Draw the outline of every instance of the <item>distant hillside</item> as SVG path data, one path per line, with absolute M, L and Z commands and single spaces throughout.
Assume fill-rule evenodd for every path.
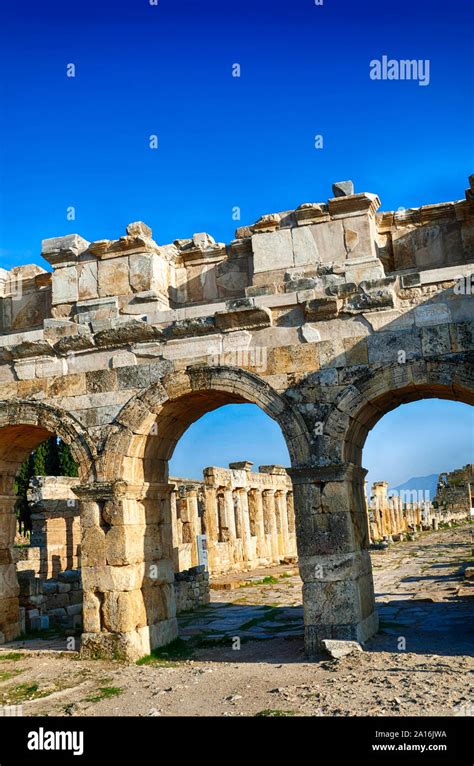
M 413 490 L 422 491 L 429 490 L 429 498 L 431 501 L 435 497 L 437 488 L 438 474 L 432 474 L 427 476 L 412 477 L 405 482 L 394 487 L 389 488 L 389 492 L 394 490 L 398 492 L 402 490 Z

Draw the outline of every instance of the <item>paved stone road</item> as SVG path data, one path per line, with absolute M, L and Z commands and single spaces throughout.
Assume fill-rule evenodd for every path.
M 463 580 L 463 570 L 472 557 L 472 525 L 463 526 L 420 535 L 417 540 L 394 544 L 386 550 L 372 552 L 376 595 L 381 627 L 381 633 L 366 646 L 368 650 L 398 650 L 404 646 L 406 651 L 442 654 L 472 654 L 474 644 L 474 586 Z M 210 644 L 237 636 L 244 640 L 303 636 L 303 612 L 301 604 L 301 581 L 294 566 L 258 570 L 248 575 L 236 574 L 215 578 L 211 604 L 193 613 L 182 615 L 180 619 L 180 635 L 185 639 L 199 637 Z M 224 586 L 233 586 L 227 591 Z

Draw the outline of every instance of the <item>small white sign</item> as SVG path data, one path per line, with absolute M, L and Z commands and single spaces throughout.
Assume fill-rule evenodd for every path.
M 207 535 L 197 535 L 197 545 L 198 559 L 199 565 L 204 565 L 207 571 L 208 569 L 208 558 L 207 539 Z

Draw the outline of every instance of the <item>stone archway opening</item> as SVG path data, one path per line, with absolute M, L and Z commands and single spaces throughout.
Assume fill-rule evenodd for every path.
M 294 633 L 297 624 L 302 638 L 301 581 L 298 574 L 296 537 L 292 482 L 287 470 L 290 460 L 280 428 L 257 405 L 244 404 L 223 406 L 195 421 L 183 435 L 171 459 L 169 483 L 174 486 L 170 496 L 177 615 L 210 604 L 209 608 L 195 613 L 200 625 L 207 621 L 209 632 L 218 627 L 224 640 L 228 616 L 229 644 L 238 634 L 237 623 L 240 615 L 242 625 L 248 625 L 241 638 L 251 638 L 253 628 L 256 636 L 275 637 L 282 631 L 286 620 L 289 635 Z M 187 615 L 179 621 L 180 637 L 194 631 L 194 618 Z M 274 614 L 268 613 L 269 603 L 274 607 Z M 208 436 L 214 441 L 207 444 Z M 206 630 L 201 630 L 205 640 Z
M 85 632 L 82 645 L 83 656 L 106 652 L 116 656 L 139 657 L 174 640 L 178 635 L 176 612 L 175 571 L 173 526 L 176 485 L 170 480 L 168 463 L 180 438 L 189 427 L 203 415 L 227 404 L 256 404 L 280 426 L 292 463 L 297 464 L 309 455 L 308 437 L 302 417 L 269 386 L 252 374 L 236 368 L 188 368 L 185 372 L 166 380 L 146 391 L 126 406 L 117 419 L 123 428 L 113 433 L 104 451 L 105 459 L 101 467 L 102 475 L 111 477 L 87 502 L 85 514 L 99 521 L 85 528 L 83 552 L 87 559 L 93 548 L 96 565 L 83 571 L 85 594 Z M 244 480 L 245 468 L 239 467 L 241 486 L 227 488 L 219 517 L 219 488 L 208 481 L 209 511 L 207 522 L 217 545 L 224 545 L 225 522 L 236 531 L 240 520 L 240 545 L 246 556 L 257 555 L 257 534 L 251 535 L 251 517 Z M 266 514 L 263 500 L 253 515 L 262 530 L 261 543 L 265 542 L 265 518 L 276 527 L 275 533 L 268 532 L 268 546 L 278 546 L 277 516 L 280 515 L 281 529 L 291 527 L 294 517 L 288 477 L 280 477 L 285 483 L 285 498 L 268 498 Z M 101 560 L 102 552 L 105 565 L 99 577 L 96 562 Z M 268 472 L 264 478 L 272 489 L 275 477 Z M 189 505 L 199 502 L 197 496 Z
M 471 586 L 464 574 L 472 561 L 472 499 L 474 487 L 474 466 L 472 462 L 472 437 L 474 426 L 472 391 L 436 385 L 409 387 L 388 397 L 384 395 L 367 404 L 346 436 L 346 453 L 369 470 L 365 493 L 368 516 L 369 540 L 380 634 L 379 640 L 400 650 L 438 654 L 462 654 L 471 652 L 474 611 Z M 428 461 L 423 462 L 424 452 L 437 468 L 429 468 Z M 379 458 L 385 450 L 386 460 Z M 384 464 L 388 475 L 382 475 Z
M 22 637 L 63 637 L 79 635 L 82 622 L 82 594 L 80 570 L 80 507 L 72 488 L 91 476 L 91 452 L 78 433 L 74 434 L 72 419 L 48 409 L 14 402 L 0 408 L 0 644 Z M 55 442 L 63 459 L 69 459 L 78 468 L 76 477 L 28 475 L 28 463 L 31 455 L 38 457 L 35 465 L 41 464 L 40 454 Z
M 165 488 L 166 498 L 161 497 L 161 508 L 170 524 L 166 537 L 170 540 L 173 577 L 172 588 L 178 620 L 176 636 L 196 639 L 193 617 L 188 617 L 189 612 L 211 602 L 206 614 L 199 610 L 199 634 L 204 643 L 218 634 L 220 639 L 231 644 L 240 631 L 235 622 L 242 622 L 241 639 L 248 639 L 252 631 L 249 624 L 258 631 L 261 622 L 270 638 L 272 623 L 269 619 L 262 586 L 263 581 L 273 588 L 289 566 L 297 580 L 299 608 L 275 609 L 274 620 L 282 630 L 282 622 L 287 618 L 289 634 L 296 626 L 302 639 L 303 625 L 301 602 L 301 582 L 297 572 L 297 555 L 292 483 L 284 465 L 262 464 L 257 472 L 252 471 L 250 463 L 244 460 L 231 461 L 228 466 L 207 466 L 198 485 L 173 476 L 169 464 L 182 437 L 204 417 L 229 405 L 249 406 L 249 399 L 235 391 L 229 392 L 210 389 L 189 393 L 165 404 L 151 428 L 143 464 L 145 484 L 150 485 L 157 481 Z M 261 592 L 250 595 L 253 587 L 245 587 L 246 600 L 240 586 L 245 572 L 252 572 Z M 145 611 L 154 615 L 155 589 L 143 589 Z M 145 535 L 154 550 L 156 541 L 154 525 L 147 524 Z M 226 587 L 225 593 L 218 590 L 214 599 L 213 585 Z M 268 412 L 260 403 L 252 402 L 268 416 Z M 154 566 L 150 560 L 145 566 L 150 571 Z M 231 594 L 227 587 L 234 588 L 240 592 Z M 232 617 L 228 624 L 228 636 L 225 616 Z M 183 621 L 180 616 L 184 611 L 187 618 Z M 205 558 L 208 564 L 208 573 L 205 572 Z M 211 609 L 219 606 L 219 613 Z M 199 441 L 194 447 L 199 451 Z
M 296 559 L 296 542 L 291 480 L 287 472 L 290 460 L 282 434 L 277 425 L 255 405 L 242 404 L 224 406 L 204 416 L 190 426 L 178 443 L 170 462 L 170 482 L 176 485 L 172 498 L 173 539 L 176 570 L 180 571 L 200 563 L 197 537 L 206 535 L 208 566 L 211 574 L 249 571 L 260 566 L 270 566 L 291 558 Z

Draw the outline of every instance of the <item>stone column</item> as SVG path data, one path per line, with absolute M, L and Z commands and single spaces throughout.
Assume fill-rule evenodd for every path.
M 263 503 L 262 494 L 259 489 L 253 488 L 249 490 L 248 497 L 249 511 L 250 519 L 252 520 L 253 530 L 252 534 L 254 534 L 256 538 L 256 555 L 258 559 L 265 559 L 267 555 L 267 550 L 265 537 Z
M 227 528 L 229 531 L 229 540 L 234 542 L 236 538 L 236 533 L 235 518 L 233 496 L 232 489 L 228 487 L 224 487 L 225 516 L 226 515 Z
M 218 488 L 217 493 L 218 523 L 218 528 L 219 532 L 218 537 L 218 542 L 225 543 L 229 541 L 229 534 L 227 516 L 227 511 L 225 493 L 224 488 Z
M 280 522 L 279 537 L 278 541 L 280 557 L 283 558 L 290 555 L 289 550 L 288 522 L 286 498 L 286 491 L 282 490 L 277 490 L 275 494 L 275 500 L 277 511 L 277 518 Z
M 369 544 L 368 521 L 365 509 L 363 483 L 366 471 L 351 463 L 325 467 L 293 469 L 289 471 L 293 481 L 299 566 L 303 583 L 303 599 L 305 626 L 305 645 L 308 655 L 315 655 L 321 648 L 321 640 L 331 638 L 364 641 L 376 632 L 378 625 L 375 605 L 370 557 L 367 549 Z
M 288 521 L 289 533 L 295 533 L 296 529 L 295 513 L 294 504 L 294 496 L 293 491 L 288 491 L 287 494 Z
M 177 485 L 173 485 L 173 489 L 170 493 L 171 524 L 172 528 L 173 552 L 173 564 L 176 572 L 180 571 L 180 555 L 179 557 L 180 549 L 181 537 L 179 529 L 179 525 L 177 515 L 177 493 L 176 489 Z
M 297 555 L 296 540 L 295 517 L 294 504 L 294 496 L 292 491 L 288 491 L 286 496 L 288 523 L 289 540 L 291 555 L 296 556 Z
M 233 545 L 234 549 L 232 553 L 233 557 L 235 563 L 239 563 L 239 568 L 243 568 L 241 566 L 245 559 L 244 552 L 243 527 L 243 523 L 241 501 L 241 495 L 240 490 L 232 489 L 232 503 L 233 511 L 232 515 L 235 526 L 235 539 Z
M 200 521 L 198 507 L 198 493 L 196 487 L 192 485 L 187 485 L 186 488 L 187 514 L 187 520 L 189 524 L 189 541 L 191 544 L 191 566 L 193 567 L 198 565 L 197 536 L 200 532 Z
M 14 484 L 15 476 L 2 470 L 0 474 L 0 644 L 9 641 L 18 636 L 20 632 L 19 611 L 19 586 L 16 573 L 16 567 L 12 557 L 12 548 L 14 544 L 16 529 L 15 504 L 17 499 L 14 493 Z
M 133 485 L 118 481 L 114 483 L 97 483 L 75 488 L 81 504 L 83 605 L 84 629 L 81 645 L 81 655 L 87 658 L 101 657 L 134 660 L 149 653 L 154 648 L 167 644 L 178 636 L 174 590 L 173 547 L 171 516 L 171 494 L 175 485 L 158 483 Z
M 216 488 L 205 485 L 204 492 L 206 535 L 207 541 L 209 572 L 213 571 L 217 543 L 219 542 L 219 532 L 218 509 L 217 492 Z
M 247 490 L 244 488 L 239 488 L 238 491 L 241 523 L 242 543 L 242 553 L 244 562 L 250 563 L 254 560 L 255 554 L 251 539 L 250 526 L 249 507 L 247 494 Z
M 278 534 L 276 520 L 275 493 L 274 489 L 265 489 L 262 494 L 263 496 L 263 508 L 265 532 L 268 544 L 268 549 L 271 560 L 275 563 L 279 563 Z

